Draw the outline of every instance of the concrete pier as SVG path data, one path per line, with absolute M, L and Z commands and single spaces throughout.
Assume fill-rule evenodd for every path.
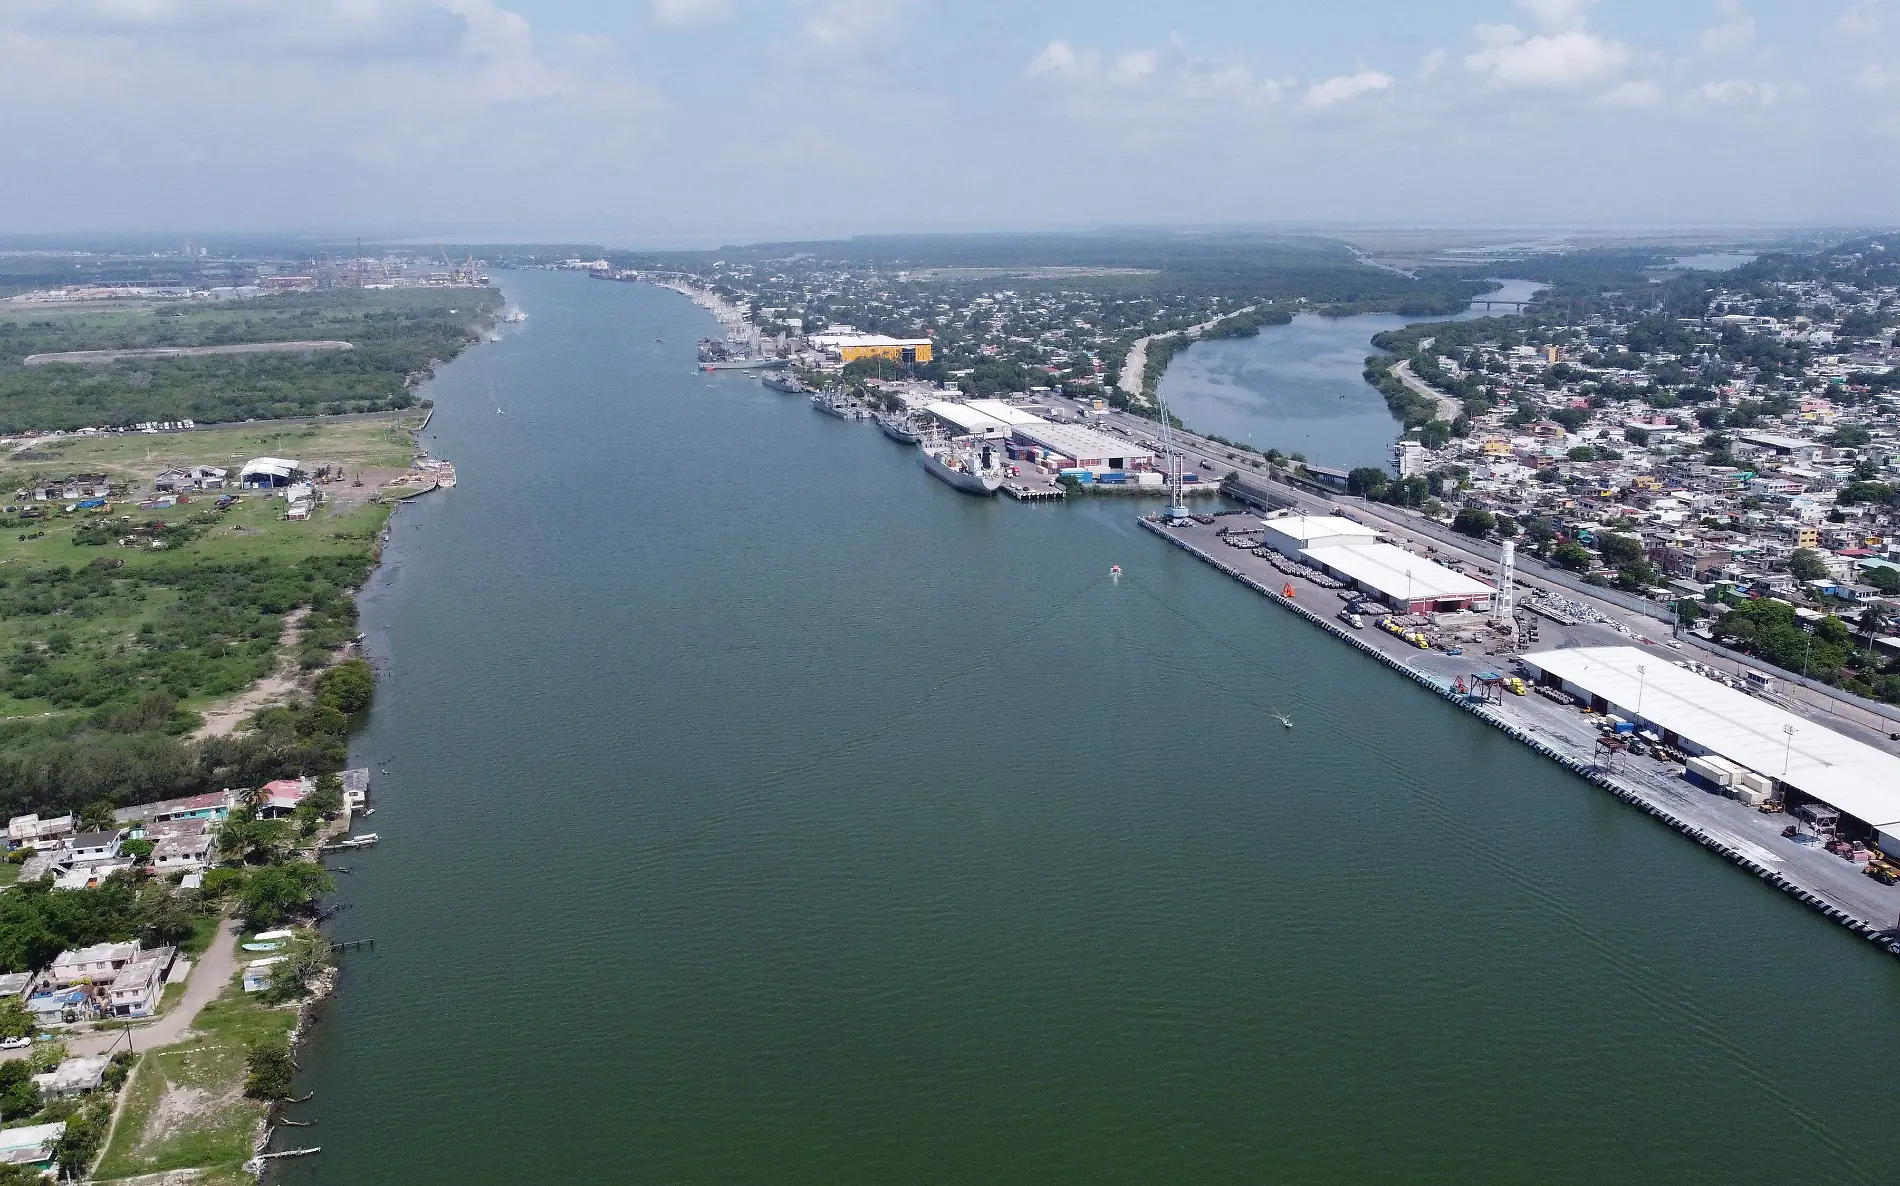
M 1500 662 L 1483 656 L 1451 656 L 1421 651 L 1379 630 L 1356 631 L 1333 622 L 1301 600 L 1332 609 L 1339 598 L 1309 583 L 1276 571 L 1268 562 L 1220 542 L 1217 527 L 1191 522 L 1170 527 L 1144 516 L 1141 526 L 1519 741 L 1609 793 L 1652 816 L 1889 953 L 1900 957 L 1900 887 L 1883 887 L 1842 859 L 1815 848 L 1788 844 L 1779 837 L 1781 816 L 1768 816 L 1692 786 L 1669 769 L 1647 759 L 1624 757 L 1614 769 L 1594 761 L 1595 730 L 1584 727 L 1579 714 L 1534 696 L 1494 704 L 1454 690 L 1456 676 Z M 1291 585 L 1293 598 L 1282 592 Z

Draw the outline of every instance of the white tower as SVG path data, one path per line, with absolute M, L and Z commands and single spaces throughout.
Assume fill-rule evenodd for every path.
M 1515 545 L 1513 540 L 1503 541 L 1499 577 L 1499 586 L 1494 600 L 1493 613 L 1494 620 L 1503 624 L 1509 632 L 1512 646 L 1517 644 L 1517 632 L 1514 614 L 1515 570 Z

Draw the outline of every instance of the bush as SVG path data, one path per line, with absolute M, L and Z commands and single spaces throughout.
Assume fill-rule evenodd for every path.
M 244 1095 L 251 1099 L 274 1101 L 289 1099 L 292 1093 L 294 1068 L 287 1040 L 265 1040 L 252 1045 L 247 1054 L 247 1074 L 244 1086 Z

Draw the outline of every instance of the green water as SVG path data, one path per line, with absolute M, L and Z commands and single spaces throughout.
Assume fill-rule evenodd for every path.
M 670 292 L 545 273 L 502 276 L 529 323 L 456 361 L 435 384 L 434 448 L 458 464 L 461 485 L 402 510 L 363 620 L 388 670 L 357 756 L 382 763 L 378 849 L 343 859 L 337 937 L 370 936 L 300 1059 L 321 1156 L 274 1171 L 275 1181 L 367 1184 L 578 1182 L 1874 1182 L 1900 1126 L 1900 964 L 1140 530 L 1125 501 L 1042 507 L 970 499 L 928 478 L 903 448 L 742 378 L 693 375 L 692 345 L 713 323 Z

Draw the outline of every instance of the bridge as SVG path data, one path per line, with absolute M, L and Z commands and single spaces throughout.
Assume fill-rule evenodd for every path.
M 1495 306 L 1503 306 L 1510 307 L 1515 311 L 1520 312 L 1532 302 L 1525 300 L 1518 300 L 1475 298 L 1471 301 L 1472 306 L 1481 305 L 1488 311 Z

